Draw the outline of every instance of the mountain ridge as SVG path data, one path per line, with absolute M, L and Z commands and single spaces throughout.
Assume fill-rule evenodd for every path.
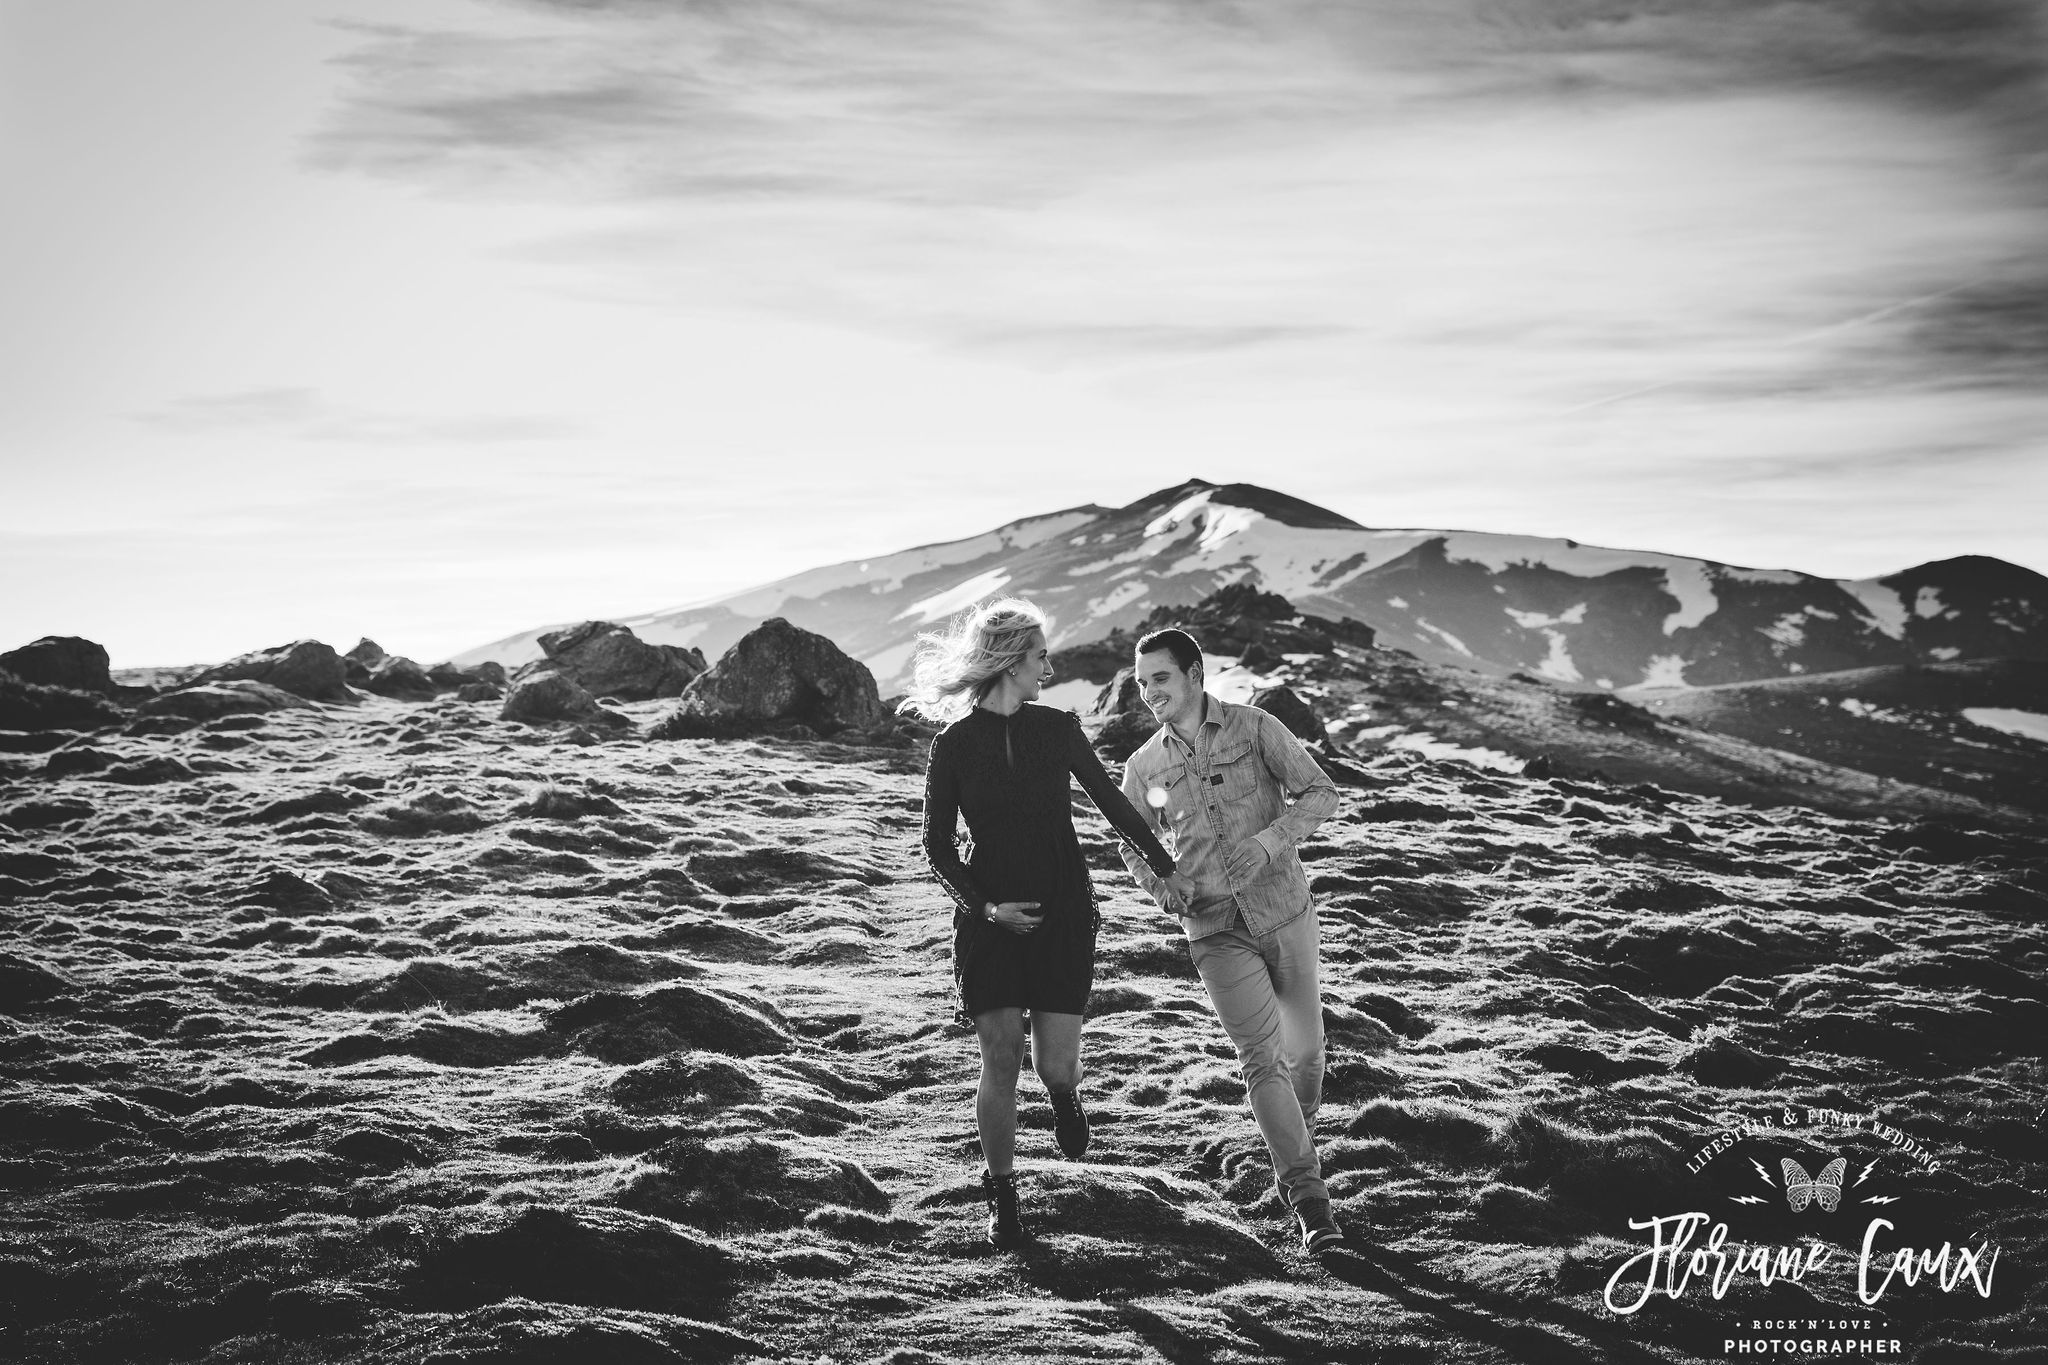
M 1419 528 L 1369 528 L 1327 508 L 1258 485 L 1190 479 L 1113 508 L 1091 503 L 1023 517 L 973 536 L 821 567 L 692 605 L 621 619 L 645 640 L 718 652 L 773 615 L 832 638 L 875 673 L 885 692 L 902 681 L 917 635 L 978 600 L 1005 593 L 1029 597 L 1054 617 L 1054 648 L 1085 645 L 1162 607 L 1189 605 L 1237 581 L 1285 596 L 1304 612 L 1369 624 L 1384 643 L 1431 659 L 1498 674 L 1527 671 L 1567 686 L 1619 690 L 1711 685 L 1874 666 L 2001 656 L 2048 659 L 2048 577 L 1989 556 L 1957 556 L 1866 579 L 1832 579 L 1792 570 L 1749 568 L 1691 556 L 1589 545 L 1572 539 Z M 547 625 L 458 654 L 456 662 L 519 664 L 535 656 Z

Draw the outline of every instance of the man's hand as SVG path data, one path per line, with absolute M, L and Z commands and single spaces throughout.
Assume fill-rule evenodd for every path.
M 1185 873 L 1175 872 L 1164 879 L 1163 908 L 1177 914 L 1184 914 L 1192 903 L 1195 886 L 1192 878 Z
M 1270 863 L 1270 855 L 1263 844 L 1255 838 L 1246 838 L 1230 848 L 1225 857 L 1226 871 L 1233 881 L 1242 882 L 1250 880 Z
M 996 904 L 988 917 L 990 921 L 1009 931 L 1020 935 L 1029 934 L 1041 926 L 1044 920 L 1040 902 L 1002 902 Z

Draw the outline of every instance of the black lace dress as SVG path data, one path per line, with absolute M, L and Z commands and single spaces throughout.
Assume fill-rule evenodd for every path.
M 1162 877 L 1173 873 L 1174 861 L 1106 772 L 1072 712 L 1026 704 L 1008 717 L 979 706 L 932 741 L 925 796 L 923 846 L 936 876 L 954 900 L 954 972 L 965 1017 L 1008 1006 L 1055 1013 L 1084 1013 L 1092 980 L 1097 915 L 1090 876 L 1072 822 L 1070 777 L 1077 778 L 1096 806 Z M 988 903 L 1039 901 L 1044 922 L 1029 934 L 1018 934 L 983 919 Z M 964 815 L 972 843 L 965 859 L 956 843 L 956 822 Z

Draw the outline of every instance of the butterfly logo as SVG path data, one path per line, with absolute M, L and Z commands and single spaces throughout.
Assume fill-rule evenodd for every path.
M 1843 1180 L 1846 1170 L 1846 1159 L 1837 1157 L 1822 1168 L 1818 1176 L 1810 1176 L 1799 1163 L 1789 1158 L 1782 1159 L 1781 1163 L 1787 1200 L 1791 1211 L 1795 1213 L 1803 1211 L 1811 1201 L 1817 1203 L 1824 1212 L 1835 1212 L 1840 1204 Z

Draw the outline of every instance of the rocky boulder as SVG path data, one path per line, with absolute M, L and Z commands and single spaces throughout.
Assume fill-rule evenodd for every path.
M 218 682 L 247 680 L 262 682 L 312 701 L 351 701 L 344 661 L 330 646 L 315 640 L 302 640 L 272 648 L 245 654 L 199 673 L 187 686 L 195 686 Z
M 593 723 L 613 729 L 630 726 L 628 719 L 600 706 L 595 697 L 566 674 L 558 671 L 546 671 L 528 676 L 516 682 L 505 698 L 500 714 L 500 719 L 531 724 L 549 724 L 557 722 Z
M 96 692 L 25 682 L 7 670 L 0 670 L 0 729 L 27 731 L 90 730 L 118 724 L 126 718 L 124 713 L 104 696 Z
M 301 697 L 269 684 L 251 680 L 230 680 L 196 685 L 163 694 L 143 702 L 137 708 L 137 714 L 144 718 L 169 717 L 196 722 L 208 721 L 227 715 L 258 714 L 294 708 L 309 708 L 310 703 Z
M 26 683 L 104 694 L 112 689 L 109 655 L 103 646 L 81 637 L 44 636 L 20 648 L 0 654 L 0 667 Z
M 466 668 L 447 661 L 436 663 L 426 670 L 427 676 L 438 689 L 459 689 L 479 684 L 485 684 L 497 689 L 500 694 L 510 685 L 510 678 L 502 664 L 495 661 L 488 660 Z
M 630 629 L 610 622 L 588 621 L 538 637 L 546 658 L 522 668 L 518 676 L 531 676 L 550 670 L 563 672 L 592 694 L 630 701 L 677 696 L 707 669 L 702 651 L 641 641 Z
M 413 700 L 432 699 L 437 689 L 428 672 L 415 662 L 402 656 L 386 656 L 370 669 L 367 677 L 360 685 L 367 690 L 382 696 Z
M 1235 658 L 1247 669 L 1266 670 L 1279 666 L 1287 654 L 1332 654 L 1340 645 L 1356 649 L 1372 649 L 1376 638 L 1372 627 L 1348 618 L 1335 621 L 1298 613 L 1285 597 L 1260 590 L 1250 583 L 1230 584 L 1192 605 L 1157 607 L 1130 629 L 1118 628 L 1102 639 L 1056 651 L 1050 658 L 1058 677 L 1102 682 L 1130 664 L 1136 642 L 1154 630 L 1177 626 L 1195 636 L 1207 654 Z
M 388 657 L 383 648 L 371 639 L 365 637 L 342 656 L 346 679 L 350 685 L 360 687 L 366 686 L 374 669 Z
M 1099 752 L 1119 762 L 1129 758 L 1159 727 L 1151 712 L 1143 703 L 1133 667 L 1127 665 L 1119 669 L 1098 695 L 1089 717 L 1095 728 L 1093 743 Z
M 1305 743 L 1327 747 L 1329 738 L 1323 721 L 1306 701 L 1289 687 L 1283 685 L 1259 690 L 1253 693 L 1250 704 L 1271 714 L 1282 721 L 1290 731 Z
M 801 725 L 825 737 L 845 732 L 880 733 L 890 729 L 891 717 L 882 705 L 872 673 L 825 637 L 799 628 L 780 617 L 768 620 L 738 641 L 715 665 L 694 680 L 684 692 L 677 708 L 654 728 L 653 738 L 673 738 L 735 733 L 785 724 Z

